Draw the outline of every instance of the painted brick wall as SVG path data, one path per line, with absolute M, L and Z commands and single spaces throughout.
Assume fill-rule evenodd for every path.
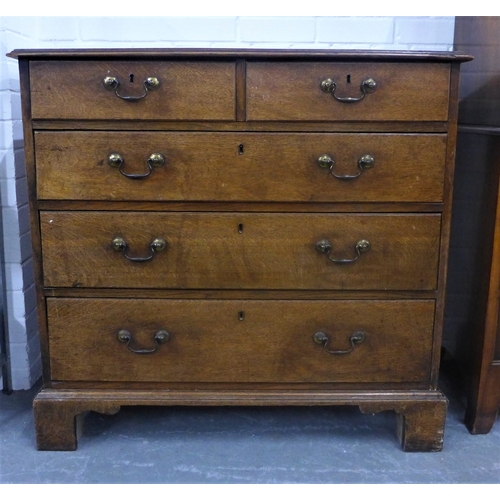
M 13 384 L 15 389 L 27 389 L 39 378 L 41 369 L 39 344 L 37 332 L 36 314 L 29 226 L 27 191 L 24 163 L 19 82 L 16 62 L 5 57 L 6 52 L 12 50 L 9 41 L 13 42 L 8 29 L 8 18 L 0 18 L 0 97 L 1 101 L 0 118 L 0 191 L 2 208 L 7 305 L 7 317 Z M 37 42 L 32 38 L 32 44 Z
M 11 360 L 14 389 L 28 389 L 39 377 L 41 372 L 37 330 L 28 216 L 26 182 L 23 160 L 19 89 L 19 83 L 16 62 L 5 57 L 6 52 L 19 48 L 166 47 L 222 47 L 374 49 L 387 50 L 453 50 L 454 17 L 262 17 L 251 17 L 6 17 L 0 18 L 0 177 L 3 218 Z

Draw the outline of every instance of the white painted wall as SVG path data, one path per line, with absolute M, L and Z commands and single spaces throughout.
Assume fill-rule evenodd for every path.
M 6 58 L 5 54 L 15 49 L 25 48 L 168 47 L 314 48 L 404 50 L 430 50 L 447 51 L 453 48 L 454 17 L 391 16 L 371 17 L 325 17 L 305 16 L 275 17 L 178 17 L 0 17 L 0 181 L 3 217 L 9 328 L 13 385 L 15 390 L 30 388 L 40 375 L 41 369 L 37 330 L 30 244 L 26 182 L 23 159 L 19 83 L 16 61 Z

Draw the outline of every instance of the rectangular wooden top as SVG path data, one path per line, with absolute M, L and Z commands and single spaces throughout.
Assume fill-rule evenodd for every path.
M 125 59 L 144 58 L 152 59 L 171 58 L 222 58 L 273 59 L 298 60 L 303 59 L 346 60 L 409 61 L 416 62 L 420 61 L 463 62 L 471 60 L 474 58 L 462 52 L 430 51 L 408 51 L 348 50 L 308 49 L 226 49 L 202 48 L 193 49 L 175 48 L 152 48 L 94 49 L 47 49 L 21 49 L 10 52 L 7 56 L 12 58 L 45 59 L 85 59 L 89 58 L 112 59 L 121 58 Z

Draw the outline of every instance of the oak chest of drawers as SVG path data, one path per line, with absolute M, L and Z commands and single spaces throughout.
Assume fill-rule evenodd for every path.
M 51 450 L 76 448 L 78 424 L 87 410 L 113 414 L 125 405 L 358 405 L 363 412 L 394 410 L 398 416 L 398 433 L 405 450 L 440 450 L 447 402 L 437 388 L 456 128 L 456 107 L 459 64 L 469 58 L 453 53 L 227 50 L 23 50 L 11 54 L 19 59 L 44 373 L 44 385 L 34 402 L 38 448 Z

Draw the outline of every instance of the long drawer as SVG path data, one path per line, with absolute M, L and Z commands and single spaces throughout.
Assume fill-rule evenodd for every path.
M 71 381 L 232 382 L 343 382 L 372 383 L 425 382 L 430 377 L 430 353 L 433 333 L 434 300 L 402 301 L 344 301 L 174 300 L 108 299 L 74 299 L 48 298 L 47 302 L 52 380 Z
M 281 120 L 302 121 L 448 121 L 450 65 L 446 64 L 437 65 L 426 63 L 417 64 L 376 62 L 372 63 L 276 62 L 250 62 L 247 66 L 247 119 L 251 121 Z M 327 83 L 328 93 L 322 89 L 323 82 Z M 331 82 L 336 85 L 333 92 Z M 362 84 L 368 80 L 370 85 Z M 345 102 L 345 98 L 352 100 Z
M 97 60 L 93 61 L 30 61 L 32 119 L 123 120 L 235 120 L 235 62 L 195 61 L 122 61 Z M 157 79 L 158 88 L 144 83 L 150 78 Z M 116 78 L 109 85 L 105 87 L 105 78 Z M 140 98 L 131 102 L 130 98 Z
M 443 198 L 444 168 L 446 160 L 446 134 L 347 134 L 289 133 L 137 132 L 35 132 L 35 145 L 37 168 L 37 190 L 39 199 L 95 200 L 220 201 L 373 202 L 441 202 Z M 156 164 L 152 155 L 161 155 L 164 159 Z
M 49 287 L 169 288 L 184 289 L 316 289 L 349 290 L 432 290 L 436 288 L 441 220 L 440 214 L 310 214 L 183 212 L 44 211 L 40 213 L 44 282 Z

